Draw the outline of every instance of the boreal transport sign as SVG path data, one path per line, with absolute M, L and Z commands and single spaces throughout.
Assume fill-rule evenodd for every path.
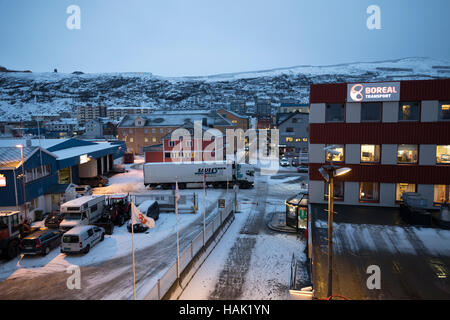
M 387 82 L 385 83 L 357 83 L 347 84 L 347 102 L 363 102 L 386 101 L 400 101 L 400 82 Z

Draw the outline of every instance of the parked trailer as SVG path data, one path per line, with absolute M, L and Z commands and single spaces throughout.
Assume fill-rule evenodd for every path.
M 60 224 L 59 229 L 64 232 L 76 226 L 82 225 L 86 225 L 97 222 L 101 217 L 104 211 L 105 199 L 105 195 L 91 195 L 87 196 L 84 196 L 67 202 L 61 205 L 60 213 L 64 213 L 64 220 Z
M 201 187 L 204 179 L 204 173 L 206 173 L 206 184 L 212 184 L 215 188 L 226 187 L 228 181 L 230 184 L 238 184 L 240 188 L 252 188 L 254 185 L 254 167 L 248 164 L 243 164 L 208 162 L 188 162 L 184 163 L 168 162 L 160 162 L 158 163 L 147 163 L 143 165 L 144 175 L 144 184 L 153 188 L 160 186 L 164 189 L 172 189 L 177 180 L 180 189 L 192 187 Z

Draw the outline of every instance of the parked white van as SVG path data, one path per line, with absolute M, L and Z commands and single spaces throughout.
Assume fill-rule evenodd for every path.
M 80 225 L 86 225 L 94 223 L 98 221 L 101 217 L 103 213 L 105 202 L 105 195 L 88 195 L 78 198 L 74 199 L 65 203 L 61 205 L 60 211 L 64 216 L 64 220 L 60 223 L 59 227 L 60 231 L 64 232 L 69 230 L 74 227 Z
M 102 227 L 92 226 L 78 226 L 73 228 L 64 234 L 61 240 L 61 253 L 88 253 L 91 248 L 97 243 L 104 240 L 105 231 Z

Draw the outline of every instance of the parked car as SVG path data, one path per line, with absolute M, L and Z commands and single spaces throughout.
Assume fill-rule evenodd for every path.
M 64 234 L 61 240 L 61 252 L 69 254 L 70 253 L 82 253 L 87 254 L 93 246 L 99 242 L 104 240 L 105 231 L 102 227 L 85 225 L 75 227 Z
M 298 157 L 294 157 L 291 162 L 291 165 L 294 167 L 298 167 L 300 164 Z
M 88 185 L 93 188 L 98 187 L 103 187 L 107 185 L 108 181 L 108 180 L 106 177 L 102 176 L 95 176 L 97 177 L 84 178 L 80 178 L 80 183 L 84 185 Z
M 52 249 L 58 247 L 62 234 L 58 231 L 47 229 L 42 229 L 44 230 L 39 230 L 28 236 L 23 239 L 20 244 L 20 248 L 23 254 L 28 255 L 28 254 L 35 255 L 39 254 L 44 256 L 48 254 Z
M 159 217 L 160 211 L 159 203 L 157 201 L 153 200 L 147 200 L 140 204 L 138 208 L 141 212 L 145 212 L 146 216 L 151 218 L 156 221 Z M 140 232 L 144 232 L 148 230 L 148 227 L 143 225 L 140 223 L 135 223 L 134 225 L 134 229 L 133 231 L 138 233 Z M 127 231 L 132 232 L 131 227 L 132 229 L 132 222 L 131 219 L 127 226 Z
M 92 189 L 90 185 L 80 185 L 76 187 L 75 190 L 77 192 L 78 196 L 92 195 Z
M 54 229 L 58 229 L 61 222 L 64 220 L 65 214 L 60 212 L 54 212 L 49 215 L 46 218 L 44 222 L 44 225 L 48 228 Z
M 289 160 L 285 157 L 282 157 L 280 161 L 280 165 L 284 167 L 289 166 L 290 164 Z

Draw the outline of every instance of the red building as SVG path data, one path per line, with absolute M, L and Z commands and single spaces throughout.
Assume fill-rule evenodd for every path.
M 189 139 L 183 139 L 183 137 L 173 137 L 178 140 L 171 140 L 172 136 L 172 133 L 161 138 L 161 144 L 144 147 L 145 158 L 145 162 L 168 162 L 191 161 L 201 161 L 216 160 L 216 151 L 221 150 L 223 159 L 225 159 L 225 150 L 223 146 L 225 143 L 225 137 L 220 130 L 216 130 L 216 135 L 211 136 L 211 140 L 208 140 L 204 133 L 212 128 L 202 127 L 202 138 L 194 138 L 194 127 L 191 123 L 179 128 L 189 131 Z M 222 144 L 219 138 L 216 142 L 217 137 L 222 137 Z M 221 156 L 220 152 L 218 152 L 217 157 Z
M 404 81 L 380 83 L 358 83 L 318 84 L 310 86 L 310 118 L 309 175 L 310 199 L 311 203 L 326 203 L 326 185 L 318 170 L 324 164 L 332 161 L 336 164 L 352 168 L 351 172 L 337 179 L 335 185 L 335 196 L 340 203 L 345 204 L 388 206 L 395 206 L 402 201 L 402 192 L 418 192 L 426 199 L 430 207 L 449 201 L 450 181 L 450 79 L 436 80 Z M 334 144 L 341 155 L 326 154 L 324 148 Z

